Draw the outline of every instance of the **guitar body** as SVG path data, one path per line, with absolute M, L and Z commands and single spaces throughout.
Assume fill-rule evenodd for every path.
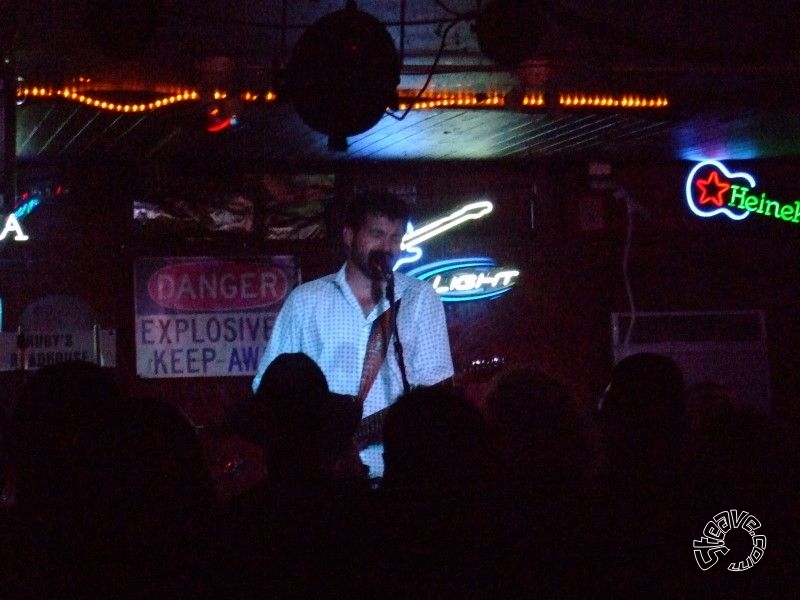
M 363 418 L 353 437 L 353 442 L 364 465 L 369 467 L 369 479 L 377 479 L 383 477 L 383 445 L 382 441 L 383 425 L 391 405 Z M 488 382 L 493 376 L 505 366 L 505 359 L 495 357 L 487 360 L 475 360 L 471 362 L 471 367 L 436 385 L 452 387 L 456 389 L 465 390 L 466 397 L 466 385 Z

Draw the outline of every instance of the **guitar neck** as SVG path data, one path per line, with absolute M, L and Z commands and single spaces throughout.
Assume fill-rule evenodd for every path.
M 354 442 L 358 448 L 362 448 L 372 444 L 379 443 L 382 438 L 382 434 L 383 426 L 389 407 L 386 407 L 367 416 L 362 419 L 356 432 L 353 437 Z

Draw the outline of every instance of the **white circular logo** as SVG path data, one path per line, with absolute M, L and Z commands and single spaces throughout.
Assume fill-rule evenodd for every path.
M 762 535 L 757 535 L 755 531 L 762 527 L 760 521 L 755 517 L 746 511 L 728 510 L 719 513 L 705 525 L 702 537 L 698 540 L 693 540 L 694 556 L 699 567 L 705 571 L 717 564 L 720 554 L 727 555 L 730 549 L 725 545 L 725 535 L 733 529 L 741 529 L 749 534 L 752 539 L 752 548 L 746 559 L 742 561 L 730 563 L 727 568 L 730 571 L 744 571 L 753 567 L 763 557 L 766 546 L 766 537 Z

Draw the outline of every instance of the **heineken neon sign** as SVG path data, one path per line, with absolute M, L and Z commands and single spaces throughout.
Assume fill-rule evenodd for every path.
M 708 160 L 697 164 L 690 172 L 686 182 L 686 200 L 691 211 L 698 216 L 707 218 L 722 215 L 734 220 L 742 220 L 754 213 L 788 222 L 800 223 L 800 200 L 789 202 L 782 202 L 768 197 L 766 192 L 758 190 L 755 179 L 751 174 L 744 172 L 730 172 L 721 161 Z

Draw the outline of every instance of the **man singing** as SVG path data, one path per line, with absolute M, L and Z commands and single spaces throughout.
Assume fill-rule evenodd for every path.
M 368 192 L 359 195 L 351 202 L 344 219 L 343 239 L 347 252 L 346 262 L 337 272 L 300 285 L 288 296 L 276 320 L 273 331 L 252 383 L 255 392 L 267 367 L 281 353 L 303 352 L 316 361 L 326 375 L 331 391 L 356 397 L 363 402 L 363 416 L 368 416 L 389 406 L 404 390 L 405 386 L 434 385 L 450 379 L 454 373 L 443 304 L 430 284 L 391 270 L 398 256 L 409 215 L 405 201 L 390 193 Z M 392 310 L 388 296 L 395 296 Z M 395 335 L 399 334 L 399 348 Z

